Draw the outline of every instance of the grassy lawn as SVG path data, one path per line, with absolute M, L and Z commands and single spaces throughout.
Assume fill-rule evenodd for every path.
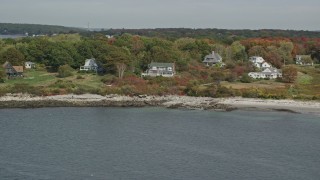
M 222 85 L 226 87 L 230 87 L 234 89 L 239 89 L 256 88 L 271 88 L 269 89 L 278 88 L 285 88 L 285 83 L 279 82 L 274 81 L 276 80 L 258 80 L 260 81 L 256 81 L 251 83 L 231 82 L 226 82 L 228 81 L 221 82 L 221 86 Z
M 6 82 L 2 84 L 0 84 L 0 86 L 12 85 L 18 83 L 25 83 L 34 86 L 45 86 L 55 81 L 57 78 L 55 73 L 48 73 L 47 71 L 33 70 L 28 70 L 24 72 L 24 77 L 22 78 L 10 79 L 6 80 Z
M 313 84 L 312 83 L 313 77 L 307 74 L 306 74 L 299 72 L 298 71 L 297 83 L 301 85 Z
M 309 67 L 299 67 L 299 71 L 298 76 L 296 83 L 299 87 L 299 91 L 301 94 L 310 95 L 320 95 L 320 70 L 319 68 Z
M 28 70 L 24 72 L 24 77 L 22 78 L 10 79 L 6 80 L 6 82 L 0 84 L 0 87 L 4 87 L 10 85 L 19 84 L 23 83 L 28 84 L 32 86 L 49 86 L 49 85 L 54 83 L 59 80 L 65 81 L 69 81 L 74 84 L 81 87 L 94 88 L 100 88 L 104 85 L 101 81 L 102 77 L 97 75 L 91 74 L 80 74 L 74 71 L 74 75 L 69 77 L 63 78 L 58 78 L 56 73 L 48 73 L 47 71 L 35 70 Z M 81 79 L 77 78 L 77 76 L 81 76 L 82 78 Z
M 85 87 L 96 88 L 100 88 L 104 86 L 104 85 L 101 81 L 102 76 L 100 76 L 93 74 L 82 74 L 76 73 L 75 75 L 64 79 L 69 80 L 70 80 L 75 84 L 79 86 Z M 80 76 L 84 79 L 79 79 L 76 77 Z

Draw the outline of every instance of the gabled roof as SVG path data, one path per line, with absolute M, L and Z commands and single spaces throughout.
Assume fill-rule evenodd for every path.
M 261 72 L 266 73 L 281 73 L 281 70 L 280 70 L 276 68 L 267 68 L 263 71 Z
M 205 63 L 211 63 L 209 62 L 217 63 L 222 61 L 222 57 L 217 53 L 215 53 L 214 51 L 210 54 L 205 56 L 204 60 L 202 61 Z
M 12 67 L 11 63 L 7 61 L 2 65 L 3 68 L 7 68 L 8 66 Z
M 23 66 L 13 66 L 13 68 L 16 72 L 21 73 L 23 73 Z
M 90 58 L 92 59 L 86 59 L 85 61 L 85 65 L 83 66 L 88 66 L 92 67 L 93 66 L 98 67 L 98 66 L 94 58 Z
M 174 63 L 165 63 L 151 62 L 149 65 L 149 67 L 174 67 Z

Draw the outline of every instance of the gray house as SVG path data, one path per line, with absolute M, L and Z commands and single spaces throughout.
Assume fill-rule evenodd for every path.
M 148 68 L 145 73 L 142 73 L 142 76 L 154 76 L 152 77 L 158 76 L 169 77 L 173 77 L 175 74 L 175 64 L 173 63 L 161 63 L 153 62 L 148 65 Z
M 2 66 L 5 70 L 6 75 L 10 78 L 13 77 L 23 77 L 23 71 L 24 73 L 23 66 L 12 66 L 12 64 L 10 62 L 6 61 Z
M 86 59 L 85 62 L 84 66 L 82 66 L 80 67 L 80 71 L 92 71 L 97 72 L 98 70 L 98 64 L 97 64 L 95 59 L 93 58 L 89 59 Z
M 203 63 L 207 66 L 212 66 L 219 63 L 222 63 L 222 58 L 219 54 L 214 52 L 213 50 L 212 53 L 208 55 L 206 55 L 203 61 Z

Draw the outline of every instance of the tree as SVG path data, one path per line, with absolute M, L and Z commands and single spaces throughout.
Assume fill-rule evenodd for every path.
M 216 83 L 216 85 L 220 85 L 220 82 L 224 80 L 225 80 L 225 74 L 222 72 L 224 71 L 218 70 L 214 71 L 213 71 L 210 76 L 212 77 L 212 78 Z
M 303 63 L 305 64 L 309 64 L 313 65 L 313 58 L 312 60 L 311 56 L 305 56 L 303 59 Z
M 292 65 L 287 65 L 289 66 L 284 66 L 282 69 L 282 78 L 283 82 L 290 83 L 296 82 L 295 81 L 297 78 L 298 72 L 297 68 Z
M 25 58 L 23 54 L 15 48 L 9 48 L 8 50 L 3 53 L 0 60 L 1 64 L 7 61 L 9 61 L 11 64 L 16 65 L 23 65 L 23 64 L 25 60 Z
M 46 62 L 46 65 L 51 66 L 56 70 L 59 66 L 66 64 L 71 65 L 73 61 L 73 59 L 70 55 L 70 53 L 65 50 L 67 49 L 59 48 L 61 47 L 53 49 L 52 50 L 47 56 L 48 56 L 45 62 Z
M 291 56 L 294 47 L 292 42 L 280 42 L 280 46 L 279 48 L 280 54 L 282 57 L 283 61 L 283 65 L 285 65 L 289 63 L 292 63 L 292 54 Z
M 1 65 L 0 67 L 0 83 L 3 83 L 5 78 L 6 78 L 5 70 L 4 69 Z
M 273 46 L 268 46 L 267 48 L 267 52 L 265 58 L 267 61 L 277 68 L 281 68 L 282 64 L 282 59 L 281 54 L 278 49 L 277 47 Z
M 122 79 L 125 71 L 127 67 L 126 64 L 122 63 L 117 63 L 116 65 L 118 73 L 118 77 L 121 79 Z
M 252 46 L 254 47 L 250 48 L 248 52 L 249 56 L 258 56 L 265 57 L 266 51 L 264 47 L 262 46 Z
M 232 58 L 235 61 L 242 61 L 242 62 L 247 59 L 247 55 L 245 51 L 245 47 L 238 41 L 234 41 L 236 42 L 233 42 L 231 46 Z

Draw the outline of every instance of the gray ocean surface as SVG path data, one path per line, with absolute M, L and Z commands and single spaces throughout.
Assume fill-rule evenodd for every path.
M 316 116 L 303 114 L 295 114 L 283 112 L 262 112 L 246 111 L 218 112 L 191 110 L 177 110 L 161 108 L 41 108 L 37 109 L 0 109 L 0 179 L 34 180 L 41 179 L 99 179 L 122 180 L 131 179 L 142 180 L 146 179 L 205 180 L 251 180 L 320 180 L 320 118 Z
M 14 39 L 19 38 L 26 37 L 28 36 L 22 35 L 18 35 L 20 34 L 14 35 L 4 35 L 0 34 L 0 39 L 6 39 L 7 38 Z

